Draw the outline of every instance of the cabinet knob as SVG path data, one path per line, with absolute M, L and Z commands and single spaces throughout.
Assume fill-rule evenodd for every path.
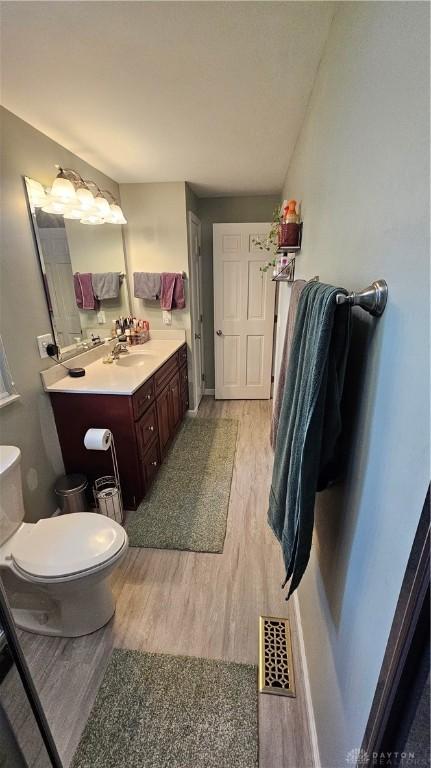
M 149 425 L 148 427 L 147 425 L 147 429 L 152 432 L 154 431 L 154 427 L 153 425 Z
M 218 336 L 222 336 L 222 330 L 218 329 L 216 332 L 216 333 Z
M 147 400 L 151 399 L 151 394 L 147 394 L 146 397 Z
M 154 467 L 155 467 L 159 464 L 158 463 L 156 460 L 151 462 Z

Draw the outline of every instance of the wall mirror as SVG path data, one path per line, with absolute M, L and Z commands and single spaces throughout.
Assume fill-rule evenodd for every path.
M 121 316 L 130 315 L 130 300 L 126 275 L 125 256 L 121 226 L 105 223 L 101 225 L 87 225 L 54 213 L 45 212 L 41 207 L 35 207 L 32 197 L 32 187 L 39 184 L 24 176 L 28 204 L 54 338 L 63 359 L 77 353 L 77 345 L 98 337 L 102 339 L 111 335 L 112 321 Z

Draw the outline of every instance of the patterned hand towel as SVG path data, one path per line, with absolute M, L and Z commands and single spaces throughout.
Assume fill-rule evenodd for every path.
M 281 544 L 286 570 L 286 581 L 291 577 L 288 598 L 298 586 L 308 563 L 312 540 L 315 494 L 317 490 L 322 490 L 336 472 L 334 458 L 341 429 L 341 403 L 350 335 L 350 305 L 336 305 L 336 294 L 344 289 L 310 281 L 303 289 L 299 302 L 278 426 L 269 503 L 268 521 Z
M 276 393 L 274 400 L 271 424 L 270 439 L 271 445 L 274 451 L 275 449 L 276 440 L 281 406 L 285 385 L 290 351 L 293 335 L 299 298 L 303 289 L 306 284 L 305 280 L 297 280 L 293 282 L 291 289 L 289 307 L 285 332 L 282 355 Z

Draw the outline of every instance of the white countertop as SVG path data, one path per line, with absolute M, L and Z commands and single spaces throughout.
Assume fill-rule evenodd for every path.
M 44 388 L 48 392 L 55 392 L 80 394 L 131 395 L 161 367 L 184 343 L 184 339 L 175 338 L 170 339 L 151 339 L 145 344 L 130 348 L 128 353 L 120 355 L 119 359 L 110 364 L 103 363 L 103 357 L 84 365 L 86 374 L 83 378 L 73 378 L 67 375 L 51 384 L 46 384 Z M 65 362 L 66 367 L 74 367 L 73 359 Z M 106 355 L 110 351 L 106 348 Z

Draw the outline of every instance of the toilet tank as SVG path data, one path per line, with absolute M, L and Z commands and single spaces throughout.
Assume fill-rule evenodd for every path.
M 20 465 L 21 459 L 21 453 L 18 447 L 12 446 L 0 446 L 0 545 L 4 543 L 18 528 L 24 519 L 24 508 L 22 492 L 21 475 Z

